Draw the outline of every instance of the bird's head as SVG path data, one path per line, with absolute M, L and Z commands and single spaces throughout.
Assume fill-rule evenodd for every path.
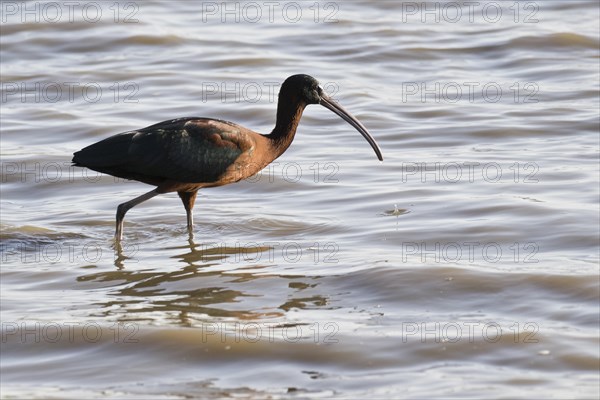
M 319 104 L 323 93 L 323 91 L 316 79 L 308 75 L 302 74 L 294 75 L 287 78 L 282 85 L 281 89 L 281 93 L 285 93 L 288 98 L 295 98 L 307 104 Z
M 379 160 L 383 162 L 381 151 L 373 138 L 362 124 L 338 103 L 326 95 L 316 79 L 308 75 L 303 74 L 299 74 L 288 77 L 282 85 L 280 92 L 280 100 L 284 96 L 287 98 L 299 100 L 307 104 L 319 104 L 327 108 L 339 116 L 355 128 L 369 143 L 375 152 Z

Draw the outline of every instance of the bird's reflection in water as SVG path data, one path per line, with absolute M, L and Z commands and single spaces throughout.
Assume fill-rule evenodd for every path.
M 125 262 L 133 258 L 133 253 L 137 252 L 138 246 L 136 245 L 131 245 L 127 244 L 123 245 L 121 242 L 113 241 L 112 246 L 110 246 L 114 249 L 115 255 L 114 265 L 119 270 L 125 269 Z
M 261 246 L 257 244 L 253 246 L 249 243 L 243 246 L 238 243 L 234 246 L 228 246 L 223 243 L 212 242 L 196 244 L 191 236 L 188 241 L 188 246 L 169 248 L 167 250 L 180 249 L 184 249 L 187 251 L 171 258 L 177 258 L 189 265 L 194 265 L 199 262 L 206 263 L 204 262 L 219 261 L 229 259 L 238 263 L 246 261 L 251 262 L 255 262 L 261 260 L 261 253 L 267 253 L 274 248 L 270 246 Z
M 206 243 L 196 244 L 191 237 L 187 245 L 162 249 L 177 253 L 169 258 L 178 260 L 174 266 L 165 269 L 147 268 L 128 253 L 134 251 L 119 245 L 115 247 L 115 265 L 118 269 L 79 276 L 77 281 L 101 283 L 102 287 L 112 287 L 110 294 L 113 299 L 99 303 L 102 308 L 101 315 L 115 317 L 123 321 L 159 321 L 184 326 L 192 326 L 217 320 L 240 321 L 263 320 L 279 320 L 292 309 L 330 308 L 327 295 L 317 294 L 320 277 L 276 274 L 267 272 L 274 266 L 247 260 L 257 260 L 274 248 L 267 246 L 229 246 Z M 224 271 L 230 264 L 232 269 Z M 135 269 L 126 268 L 134 265 Z

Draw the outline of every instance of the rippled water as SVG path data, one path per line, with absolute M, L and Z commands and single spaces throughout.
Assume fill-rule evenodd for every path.
M 224 4 L 217 2 L 6 2 L 2 2 L 2 183 L 2 305 L 2 398 L 187 398 L 191 397 L 298 398 L 450 398 L 597 398 L 599 394 L 599 95 L 599 12 L 597 2 L 374 2 L 248 2 Z M 149 187 L 69 166 L 73 152 L 106 136 L 180 116 L 206 116 L 231 120 L 266 134 L 273 127 L 279 83 L 294 73 L 309 73 L 370 129 L 384 151 L 382 164 L 355 130 L 322 107 L 308 106 L 292 147 L 272 166 L 238 184 L 200 191 L 195 211 L 195 240 L 187 240 L 184 209 L 175 194 L 159 196 L 127 213 L 123 251 L 117 253 L 111 243 L 116 205 L 148 191 Z

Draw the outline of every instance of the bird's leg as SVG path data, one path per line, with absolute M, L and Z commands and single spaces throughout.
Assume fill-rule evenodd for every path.
M 180 191 L 178 194 L 182 201 L 187 214 L 187 223 L 188 233 L 193 236 L 193 209 L 197 195 L 197 191 L 189 192 Z
M 155 189 L 151 191 L 135 198 L 127 202 L 121 204 L 117 207 L 116 220 L 116 227 L 115 238 L 116 242 L 120 242 L 122 238 L 123 226 L 123 220 L 125 215 L 128 210 L 141 203 L 159 194 L 159 192 Z

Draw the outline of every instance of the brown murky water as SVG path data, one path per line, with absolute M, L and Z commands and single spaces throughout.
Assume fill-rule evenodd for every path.
M 388 398 L 598 398 L 599 394 L 599 14 L 597 2 L 354 2 L 148 2 L 2 2 L 1 282 L 2 294 L 1 387 L 3 398 Z M 111 244 L 116 205 L 149 190 L 148 186 L 70 167 L 71 153 L 106 136 L 175 117 L 208 116 L 234 121 L 266 134 L 273 127 L 279 83 L 294 73 L 308 73 L 367 126 L 381 145 L 385 160 L 382 164 L 356 131 L 322 107 L 308 106 L 293 145 L 279 160 L 256 177 L 231 186 L 201 191 L 196 208 L 196 238 L 187 240 L 184 208 L 175 194 L 160 196 L 131 211 L 126 218 L 124 250 L 116 253 Z

